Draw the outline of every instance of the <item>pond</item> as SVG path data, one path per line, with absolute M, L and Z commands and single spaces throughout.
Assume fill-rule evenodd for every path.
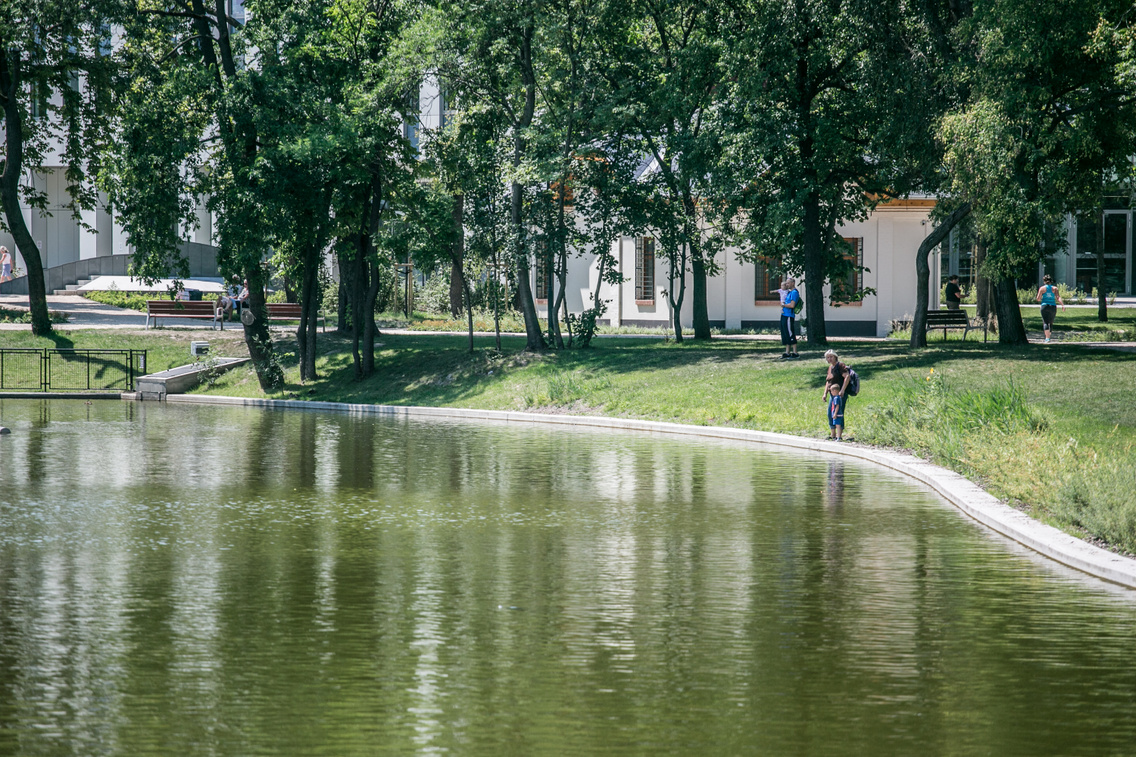
M 0 755 L 709 754 L 1129 754 L 1136 743 L 1136 594 L 1061 568 L 984 529 L 917 484 L 870 465 L 735 443 L 478 422 L 408 421 L 346 415 L 143 403 L 3 400 L 0 418 L 14 433 L 0 439 Z

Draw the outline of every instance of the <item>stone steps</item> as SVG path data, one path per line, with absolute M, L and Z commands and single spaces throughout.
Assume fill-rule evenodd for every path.
M 69 284 L 62 290 L 54 290 L 53 295 L 66 295 L 77 294 L 77 291 L 80 287 L 90 283 L 91 279 L 80 279 L 74 284 Z

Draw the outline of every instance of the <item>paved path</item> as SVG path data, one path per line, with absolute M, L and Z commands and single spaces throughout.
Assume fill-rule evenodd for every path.
M 145 330 L 146 314 L 138 311 L 99 303 L 81 296 L 67 295 L 47 295 L 48 310 L 66 313 L 69 319 L 67 323 L 53 325 L 58 330 L 121 329 Z M 212 331 L 211 325 L 206 321 L 195 319 L 175 319 L 163 318 L 159 322 L 163 328 Z M 0 307 L 24 310 L 28 309 L 28 297 L 24 295 L 0 295 Z M 0 330 L 29 330 L 29 324 L 0 324 Z M 243 325 L 238 321 L 225 323 L 225 330 L 243 330 Z
M 47 299 L 50 310 L 65 312 L 69 318 L 69 323 L 54 325 L 57 330 L 117 329 L 144 331 L 146 315 L 138 311 L 106 305 L 77 295 L 49 295 Z M 207 323 L 199 320 L 161 319 L 161 328 L 204 331 L 214 331 Z M 1087 347 L 1136 352 L 1136 342 L 1063 342 Z M 780 337 L 774 334 L 758 335 L 717 335 L 714 340 L 779 342 Z M 27 295 L 0 295 L 0 307 L 25 310 L 29 307 Z M 383 334 L 432 335 L 444 333 L 464 337 L 466 332 L 436 332 L 387 328 L 382 330 Z M 650 339 L 655 338 L 666 338 L 669 334 L 600 334 L 598 338 Z M 846 342 L 859 343 L 888 341 L 881 338 L 855 337 L 829 337 L 829 341 L 836 343 Z M 30 329 L 27 324 L 0 324 L 0 331 L 19 331 Z M 1136 307 L 1136 297 L 1118 298 L 1114 307 Z M 243 325 L 238 320 L 225 323 L 225 330 L 243 331 Z M 494 332 L 475 332 L 476 337 L 492 337 Z M 525 337 L 523 333 L 503 333 L 502 336 Z M 1040 341 L 1040 333 L 1035 341 Z

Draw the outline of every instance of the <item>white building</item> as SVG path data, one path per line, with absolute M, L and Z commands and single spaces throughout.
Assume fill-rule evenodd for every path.
M 826 303 L 825 316 L 829 336 L 887 336 L 895 319 L 910 319 L 916 307 L 916 251 L 932 228 L 928 217 L 935 200 L 923 198 L 894 201 L 881 206 L 865 220 L 841 227 L 840 232 L 865 269 L 850 285 L 856 289 L 875 289 L 860 302 L 836 306 Z M 602 285 L 601 298 L 608 301 L 608 310 L 601 322 L 615 325 L 668 327 L 672 315 L 666 292 L 669 287 L 667 261 L 656 253 L 654 238 L 647 236 L 621 239 L 613 250 L 625 280 L 621 286 Z M 708 314 L 712 327 L 731 329 L 778 329 L 780 313 L 777 275 L 764 264 L 738 261 L 734 247 L 718 253 L 719 275 L 707 279 Z M 569 258 L 566 301 L 571 313 L 591 306 L 594 289 L 599 279 L 595 254 Z M 680 321 L 686 329 L 692 328 L 692 281 L 688 273 Z M 547 295 L 542 276 L 534 271 L 532 285 L 541 317 L 547 316 Z M 939 283 L 934 275 L 929 285 L 931 307 L 937 307 Z M 939 269 L 937 253 L 930 262 L 932 272 Z

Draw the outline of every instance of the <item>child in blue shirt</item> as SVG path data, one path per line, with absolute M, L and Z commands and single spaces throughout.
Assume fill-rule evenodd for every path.
M 844 424 L 844 398 L 840 393 L 842 387 L 838 384 L 834 383 L 827 386 L 826 399 L 828 403 L 828 414 L 830 426 L 830 438 L 841 442 Z

